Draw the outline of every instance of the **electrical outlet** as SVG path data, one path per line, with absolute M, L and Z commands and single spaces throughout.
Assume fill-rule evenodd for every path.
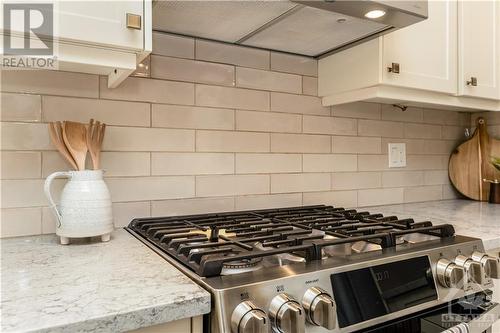
M 388 144 L 389 160 L 389 168 L 395 168 L 406 167 L 406 144 L 404 143 L 390 143 Z

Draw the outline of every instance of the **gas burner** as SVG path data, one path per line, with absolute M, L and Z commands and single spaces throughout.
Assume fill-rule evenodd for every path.
M 378 251 L 382 249 L 429 241 L 454 235 L 454 228 L 448 224 L 433 226 L 431 222 L 416 222 L 412 219 L 399 219 L 395 216 L 386 216 L 367 212 L 322 205 L 312 206 L 206 214 L 175 217 L 143 218 L 135 219 L 130 223 L 127 229 L 137 234 L 200 276 L 207 277 L 251 272 L 265 267 L 282 266 L 313 261 L 319 261 L 330 257 L 347 256 L 357 252 Z
M 262 268 L 262 258 L 252 258 L 250 259 L 245 259 L 227 262 L 224 263 L 222 267 L 221 275 L 232 275 L 249 272 L 258 270 Z

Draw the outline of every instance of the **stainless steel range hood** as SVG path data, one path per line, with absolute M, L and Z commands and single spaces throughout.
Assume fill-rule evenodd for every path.
M 180 0 L 159 0 L 154 2 L 153 13 L 153 29 L 160 31 L 279 51 L 315 57 L 320 57 L 346 48 L 389 32 L 427 19 L 427 1 L 413 0 L 392 1 L 388 0 L 373 1 L 369 0 L 311 0 L 244 0 L 232 1 L 206 0 L 202 1 Z M 374 18 L 367 18 L 368 12 L 373 16 L 384 15 Z

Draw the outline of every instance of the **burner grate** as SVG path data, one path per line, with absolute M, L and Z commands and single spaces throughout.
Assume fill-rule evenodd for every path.
M 396 246 L 396 239 L 407 234 L 418 233 L 439 237 L 449 237 L 454 235 L 454 228 L 449 224 L 434 226 L 428 221 L 416 223 L 413 219 L 399 219 L 395 216 L 386 216 L 367 212 L 322 205 L 313 206 L 193 215 L 173 217 L 143 218 L 134 219 L 127 227 L 149 241 L 201 276 L 207 277 L 220 275 L 222 270 L 231 267 L 238 267 L 266 257 L 287 254 L 303 257 L 307 261 L 322 259 L 323 248 L 336 245 L 353 243 L 362 241 L 379 245 L 382 249 Z

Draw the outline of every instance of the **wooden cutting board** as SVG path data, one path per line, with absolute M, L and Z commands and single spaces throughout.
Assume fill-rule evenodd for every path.
M 449 163 L 449 176 L 452 183 L 459 192 L 471 199 L 483 201 L 488 200 L 488 196 L 490 183 L 482 181 L 485 179 L 495 179 L 496 169 L 490 164 L 491 156 L 500 156 L 500 140 L 490 137 L 487 131 L 486 119 L 478 118 L 476 122 L 476 128 L 471 138 L 466 141 L 456 148 L 452 154 Z

